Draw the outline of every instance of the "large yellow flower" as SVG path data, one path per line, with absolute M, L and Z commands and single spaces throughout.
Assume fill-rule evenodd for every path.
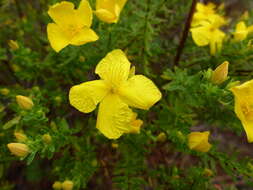
M 236 25 L 236 29 L 234 33 L 234 39 L 237 41 L 241 41 L 247 38 L 248 34 L 253 32 L 253 25 L 248 27 L 246 26 L 245 22 L 242 21 L 240 22 Z
M 127 1 L 128 0 L 97 0 L 96 3 L 96 9 L 95 13 L 98 18 L 103 21 L 107 23 L 117 23 L 120 15 L 120 13 L 124 6 Z
M 64 1 L 57 3 L 49 8 L 48 14 L 52 18 L 55 23 L 49 23 L 47 26 L 47 32 L 49 41 L 53 49 L 58 52 L 69 44 L 79 46 L 77 45 L 82 45 L 86 43 L 98 40 L 98 37 L 94 31 L 90 27 L 92 23 L 92 10 L 87 0 L 82 0 L 80 4 L 78 9 L 74 9 L 74 4 L 70 2 Z
M 70 89 L 69 98 L 70 104 L 80 111 L 86 113 L 93 111 L 100 102 L 96 127 L 108 138 L 113 139 L 117 139 L 124 133 L 130 133 L 136 131 L 137 134 L 142 123 L 140 120 L 136 120 L 136 114 L 128 107 L 130 106 L 136 108 L 147 110 L 158 101 L 160 100 L 161 94 L 159 90 L 151 80 L 142 75 L 133 75 L 130 71 L 130 66 L 131 64 L 126 57 L 126 56 L 121 50 L 117 49 L 107 54 L 105 58 L 102 59 L 96 68 L 95 73 L 99 75 L 101 79 L 87 82 L 75 86 Z
M 231 90 L 233 93 L 235 97 L 235 112 L 237 116 L 241 121 L 247 136 L 248 142 L 253 142 L 253 80 L 251 80 L 246 82 L 241 85 L 231 88 Z
M 224 32 L 220 30 L 220 27 L 226 24 L 226 22 L 224 18 L 218 15 L 213 15 L 209 17 L 208 20 L 204 20 L 198 23 L 198 25 L 192 28 L 191 29 L 192 37 L 195 43 L 199 46 L 204 46 L 209 45 L 210 47 L 210 51 L 211 55 L 214 55 L 216 52 L 221 50 L 223 40 L 225 36 L 225 34 Z
M 200 152 L 208 152 L 210 150 L 211 146 L 212 145 L 208 142 L 208 138 L 210 134 L 209 130 L 204 132 L 191 132 L 188 136 L 188 144 L 189 148 Z

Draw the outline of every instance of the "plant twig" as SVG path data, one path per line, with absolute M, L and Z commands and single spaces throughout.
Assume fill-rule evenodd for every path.
M 174 66 L 178 66 L 181 55 L 184 48 L 185 42 L 187 38 L 191 24 L 192 19 L 194 14 L 197 2 L 197 0 L 192 0 L 192 4 L 186 21 L 185 24 L 184 30 L 181 38 L 180 41 L 177 51 L 177 53 L 174 60 Z

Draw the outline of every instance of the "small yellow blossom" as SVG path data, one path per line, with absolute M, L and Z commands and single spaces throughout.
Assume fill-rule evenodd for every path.
M 27 110 L 32 109 L 33 105 L 34 107 L 33 101 L 29 98 L 25 96 L 19 95 L 16 96 L 16 101 L 21 108 Z
M 19 132 L 14 132 L 14 135 L 18 142 L 25 142 L 27 140 L 27 136 L 22 132 L 21 131 Z
M 23 157 L 28 156 L 26 155 L 30 152 L 28 146 L 26 144 L 20 143 L 9 143 L 7 146 L 11 153 L 15 155 L 16 156 L 21 157 Z
M 157 141 L 160 142 L 165 142 L 167 138 L 166 134 L 163 132 L 161 132 L 157 137 Z
M 240 119 L 245 131 L 246 131 L 247 138 L 249 143 L 253 142 L 253 80 L 250 80 L 238 86 L 233 87 L 231 90 L 233 92 L 235 99 L 235 105 L 234 110 L 238 118 Z
M 222 43 L 225 37 L 225 33 L 221 30 L 220 31 L 220 27 L 226 24 L 226 20 L 222 17 L 218 15 L 213 15 L 209 17 L 208 20 L 204 20 L 200 22 L 196 26 L 192 27 L 190 31 L 191 31 L 193 40 L 198 46 L 204 46 L 209 45 L 210 47 L 210 54 L 212 55 L 216 54 L 216 52 L 221 50 L 222 46 Z
M 211 81 L 215 84 L 220 84 L 222 83 L 227 79 L 228 71 L 229 62 L 227 61 L 225 61 L 214 70 L 211 77 Z
M 11 50 L 15 50 L 19 49 L 19 46 L 17 42 L 18 41 L 10 40 L 9 39 L 8 44 L 11 49 Z
M 210 177 L 213 176 L 213 171 L 207 168 L 205 168 L 203 172 L 203 173 L 206 177 Z
M 96 68 L 95 73 L 99 75 L 101 79 L 83 83 L 75 86 L 70 89 L 69 96 L 70 104 L 80 111 L 86 113 L 92 112 L 100 102 L 96 127 L 100 130 L 100 132 L 110 139 L 118 139 L 122 134 L 132 132 L 133 126 L 136 130 L 134 132 L 138 132 L 142 122 L 141 120 L 136 120 L 137 114 L 132 111 L 128 106 L 132 107 L 147 110 L 162 98 L 159 90 L 151 80 L 142 75 L 135 75 L 129 78 L 130 70 L 130 65 L 131 65 L 123 51 L 117 49 L 107 54 L 105 58 L 102 59 Z
M 242 41 L 247 38 L 248 34 L 253 32 L 253 25 L 248 27 L 246 26 L 245 22 L 242 21 L 240 22 L 236 25 L 236 29 L 234 33 L 234 39 L 237 41 Z
M 65 190 L 72 190 L 74 185 L 74 183 L 73 182 L 69 180 L 65 180 L 62 184 L 62 189 Z
M 44 134 L 42 137 L 43 142 L 47 144 L 50 144 L 52 141 L 52 137 L 48 134 Z
M 58 181 L 55 181 L 53 185 L 52 186 L 54 190 L 58 190 L 62 189 L 62 183 Z
M 191 132 L 188 136 L 188 144 L 189 148 L 200 152 L 208 152 L 210 150 L 211 146 L 212 145 L 208 142 L 208 138 L 210 133 L 209 131 L 204 131 L 206 132 Z
M 124 6 L 127 1 L 128 0 L 97 0 L 96 3 L 96 9 L 95 13 L 98 18 L 103 21 L 107 23 L 117 23 L 120 15 L 120 13 Z
M 116 149 L 120 146 L 116 143 L 113 143 L 111 144 L 112 148 Z
M 10 92 L 10 90 L 6 88 L 2 88 L 1 90 L 0 88 L 0 94 L 5 95 L 5 96 L 9 94 Z
M 80 4 L 78 9 L 74 9 L 74 4 L 67 1 L 63 1 L 54 5 L 50 7 L 48 13 L 55 23 L 49 23 L 47 26 L 47 32 L 49 41 L 53 49 L 57 52 L 61 50 L 69 44 L 77 46 L 81 45 L 98 40 L 97 34 L 90 28 L 92 23 L 92 10 L 88 1 L 86 0 L 81 0 Z

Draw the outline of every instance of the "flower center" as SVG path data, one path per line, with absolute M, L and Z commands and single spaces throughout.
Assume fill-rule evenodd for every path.
M 81 31 L 81 28 L 78 27 L 74 25 L 68 25 L 65 30 L 69 38 L 73 38 L 75 35 Z

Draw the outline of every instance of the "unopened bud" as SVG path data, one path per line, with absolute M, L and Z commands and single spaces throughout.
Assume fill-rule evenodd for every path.
M 157 141 L 160 142 L 165 142 L 167 138 L 166 134 L 163 132 L 161 132 L 157 137 Z
M 15 136 L 18 142 L 25 142 L 27 139 L 27 137 L 24 133 L 20 132 L 14 132 L 14 136 Z
M 220 84 L 222 83 L 227 79 L 228 71 L 229 62 L 226 61 L 224 62 L 215 69 L 212 74 L 211 81 L 212 82 L 215 84 Z
M 72 190 L 74 185 L 72 181 L 68 180 L 65 180 L 62 184 L 62 189 L 65 190 Z
M 32 108 L 34 106 L 33 101 L 29 98 L 25 96 L 19 95 L 17 96 L 16 97 L 16 101 L 21 108 L 24 109 L 28 110 Z
M 7 146 L 8 148 L 12 154 L 19 157 L 23 157 L 27 156 L 28 152 L 29 154 L 29 149 L 27 145 L 22 143 L 11 143 L 7 144 Z
M 2 88 L 1 90 L 0 88 L 0 92 L 3 96 L 4 94 L 5 96 L 9 94 L 10 90 L 6 88 Z
M 49 144 L 52 142 L 52 139 L 50 135 L 48 134 L 44 134 L 42 137 L 44 143 Z
M 85 62 L 85 57 L 84 56 L 80 56 L 79 59 L 80 62 Z
M 117 143 L 113 143 L 111 144 L 112 148 L 117 149 L 119 145 Z
M 62 183 L 58 181 L 55 181 L 53 185 L 52 186 L 54 190 L 60 190 L 62 187 Z
M 19 46 L 17 42 L 18 41 L 10 40 L 8 42 L 9 47 L 13 50 L 15 50 L 19 49 Z
M 213 176 L 213 171 L 207 168 L 205 168 L 203 172 L 204 176 L 209 177 Z

